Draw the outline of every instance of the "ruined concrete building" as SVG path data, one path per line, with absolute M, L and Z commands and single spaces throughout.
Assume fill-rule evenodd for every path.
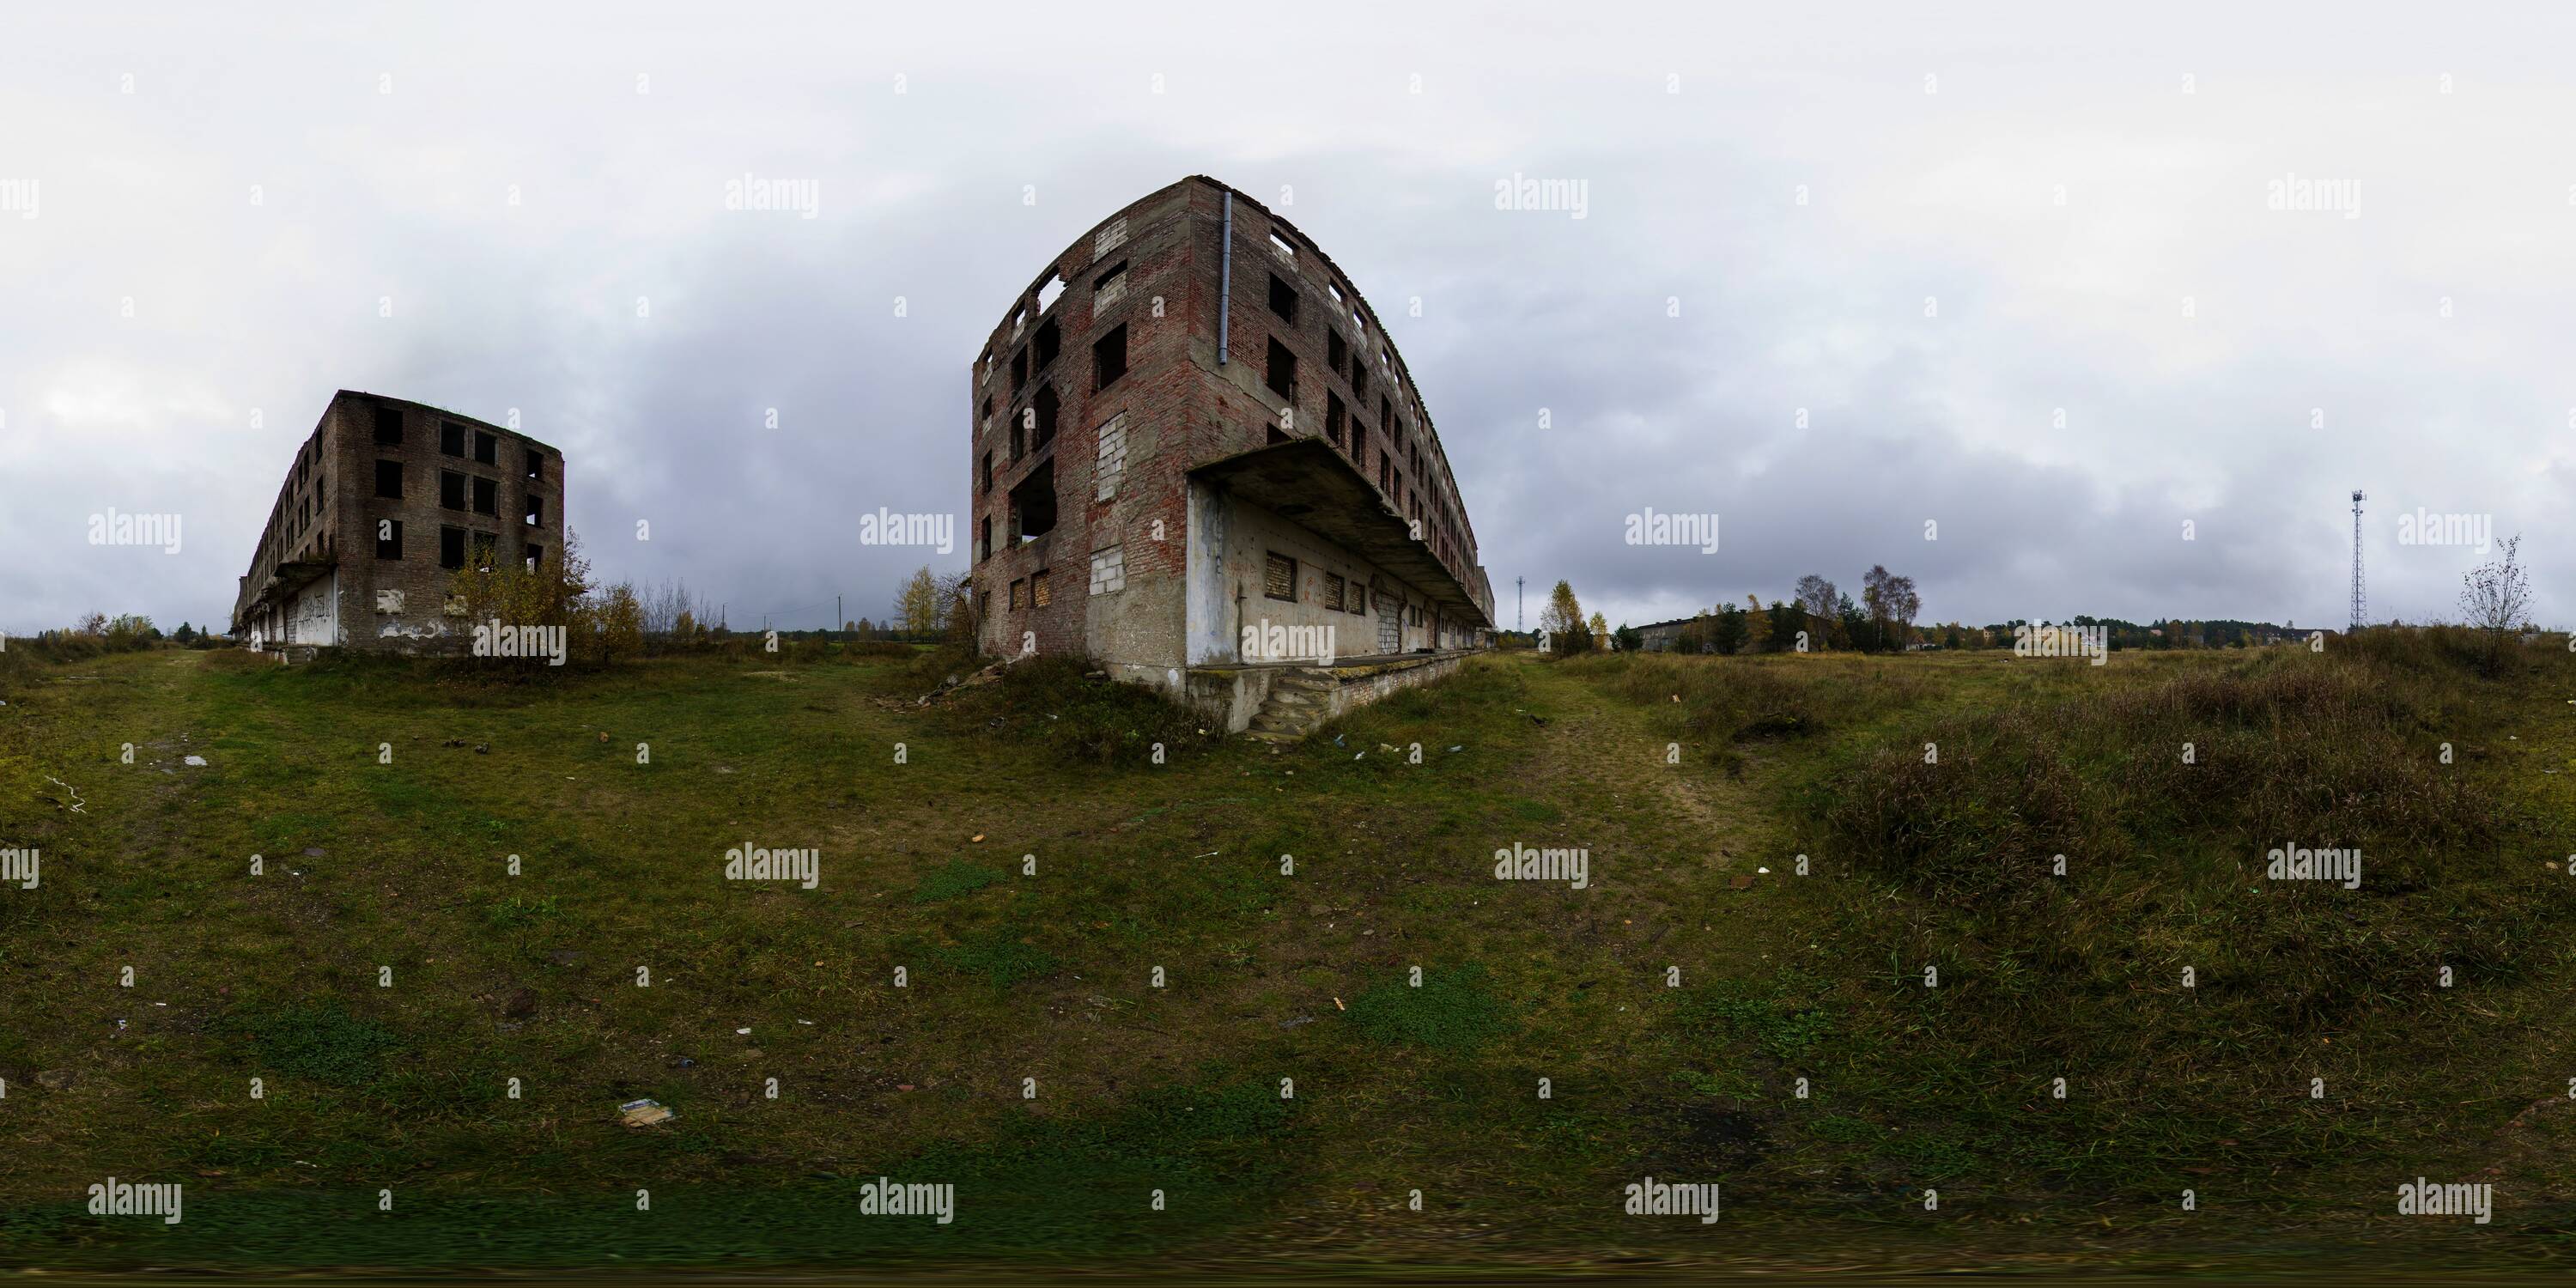
M 1284 219 L 1220 182 L 1191 176 L 1117 211 L 1056 257 L 1008 311 L 970 373 L 973 578 L 986 652 L 1086 655 L 1117 678 L 1154 685 L 1200 706 L 1232 729 L 1291 738 L 1349 705 L 1447 672 L 1491 635 L 1491 591 L 1456 483 L 1418 389 L 1380 319 L 1330 260 Z
M 341 390 L 298 451 L 236 595 L 232 633 L 264 643 L 444 651 L 470 628 L 448 610 L 446 590 L 453 570 L 515 558 L 533 566 L 561 553 L 565 528 L 562 454 L 521 433 L 414 402 Z

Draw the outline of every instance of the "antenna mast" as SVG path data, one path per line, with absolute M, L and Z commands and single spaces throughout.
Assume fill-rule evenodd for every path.
M 2350 628 L 2356 632 L 2363 626 L 2365 603 L 2362 552 L 2362 531 L 2361 524 L 2365 494 L 2361 489 L 2351 491 L 2353 522 L 2353 548 L 2350 599 Z

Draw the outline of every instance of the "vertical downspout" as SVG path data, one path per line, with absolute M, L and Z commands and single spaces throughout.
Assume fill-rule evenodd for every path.
M 1230 296 L 1231 229 L 1232 191 L 1228 189 L 1224 194 L 1223 211 L 1223 232 L 1221 244 L 1220 298 L 1219 305 L 1217 362 L 1220 366 L 1228 363 Z

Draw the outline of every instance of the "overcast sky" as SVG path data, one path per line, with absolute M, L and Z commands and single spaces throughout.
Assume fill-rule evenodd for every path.
M 1872 562 L 1916 577 L 1926 619 L 2230 617 L 2338 625 L 2346 614 L 2352 488 L 2364 488 L 2372 618 L 2450 615 L 2475 549 L 2401 542 L 2399 514 L 2465 514 L 2523 534 L 2541 621 L 2576 617 L 2576 325 L 2576 86 L 2566 8 L 2425 9 L 2393 22 L 2347 6 L 2161 6 L 2130 28 L 2053 4 L 1932 14 L 1929 6 L 1320 5 L 357 5 L 13 8 L 0 22 L 0 625 L 19 634 L 99 611 L 222 622 L 294 448 L 343 386 L 522 424 L 568 454 L 569 518 L 607 579 L 683 579 L 745 626 L 879 616 L 922 552 L 861 545 L 858 514 L 967 509 L 969 364 L 1020 288 L 1104 214 L 1187 173 L 1207 172 L 1278 208 L 1330 254 L 1393 330 L 1446 446 L 1507 626 L 1524 576 L 1531 620 L 1559 577 L 1614 622 L 1659 620 L 1821 572 L 1854 593 Z M 1627 517 L 1647 511 L 1721 515 L 1719 550 L 1627 545 Z M 93 514 L 179 514 L 181 550 L 90 544 Z M 1496 183 L 1514 176 L 1581 181 L 1582 210 L 1497 210 Z M 726 182 L 813 180 L 816 212 L 727 210 Z

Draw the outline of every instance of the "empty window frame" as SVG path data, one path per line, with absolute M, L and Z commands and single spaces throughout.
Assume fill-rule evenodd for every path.
M 523 522 L 529 526 L 544 526 L 544 503 L 543 498 L 531 495 L 524 502 L 525 511 Z
M 1032 343 L 1033 353 L 1033 372 L 1043 372 L 1057 357 L 1061 347 L 1061 330 L 1056 320 L 1050 319 L 1038 329 Z
M 1326 433 L 1330 442 L 1339 447 L 1344 444 L 1347 418 L 1347 409 L 1337 394 L 1327 391 L 1327 404 Z
M 462 529 L 450 526 L 440 528 L 440 567 L 450 570 L 462 569 L 466 563 L 466 532 Z
M 373 442 L 380 446 L 398 446 L 403 440 L 403 418 L 400 408 L 379 406 L 374 413 Z
M 1095 390 L 1105 388 L 1124 375 L 1128 369 L 1127 326 L 1123 323 L 1099 339 L 1093 346 Z
M 400 560 L 402 556 L 402 521 L 392 519 L 379 519 L 377 525 L 376 557 L 380 560 Z
M 525 452 L 525 477 L 531 482 L 543 482 L 546 458 L 543 452 L 531 448 Z
M 441 421 L 441 450 L 443 454 L 462 458 L 467 455 L 467 431 L 465 425 L 452 421 Z
M 1057 507 L 1053 475 L 1054 460 L 1040 463 L 1009 495 L 1013 540 L 1027 540 L 1049 533 L 1057 524 Z
M 440 496 L 442 508 L 462 511 L 467 508 L 467 476 L 451 471 L 440 471 Z
M 497 454 L 498 440 L 496 436 L 487 432 L 477 431 L 475 435 L 475 443 L 474 458 L 478 464 L 497 465 Z
M 402 478 L 402 462 L 391 460 L 377 460 L 375 464 L 375 484 L 374 495 L 379 498 L 392 499 L 401 499 L 403 495 Z
M 1298 294 L 1295 288 L 1286 280 L 1274 273 L 1269 275 L 1268 304 L 1273 314 L 1293 328 L 1296 321 Z
M 1349 346 L 1338 332 L 1328 330 L 1328 368 L 1338 376 L 1344 372 Z
M 1040 388 L 1028 409 L 1030 423 L 1034 432 L 1030 448 L 1033 453 L 1048 446 L 1056 435 L 1060 402 L 1053 385 L 1049 384 Z
M 1057 272 L 1050 270 L 1037 289 L 1037 308 L 1041 315 L 1049 311 L 1062 296 L 1067 286 L 1065 279 Z
M 472 480 L 473 510 L 477 513 L 497 516 L 497 482 L 487 478 L 476 477 Z
M 1297 255 L 1295 246 L 1275 230 L 1268 235 L 1269 244 L 1275 253 L 1292 264 L 1295 260 Z
M 1296 359 L 1293 353 L 1276 338 L 1268 339 L 1265 383 L 1274 392 L 1293 401 L 1295 395 Z

